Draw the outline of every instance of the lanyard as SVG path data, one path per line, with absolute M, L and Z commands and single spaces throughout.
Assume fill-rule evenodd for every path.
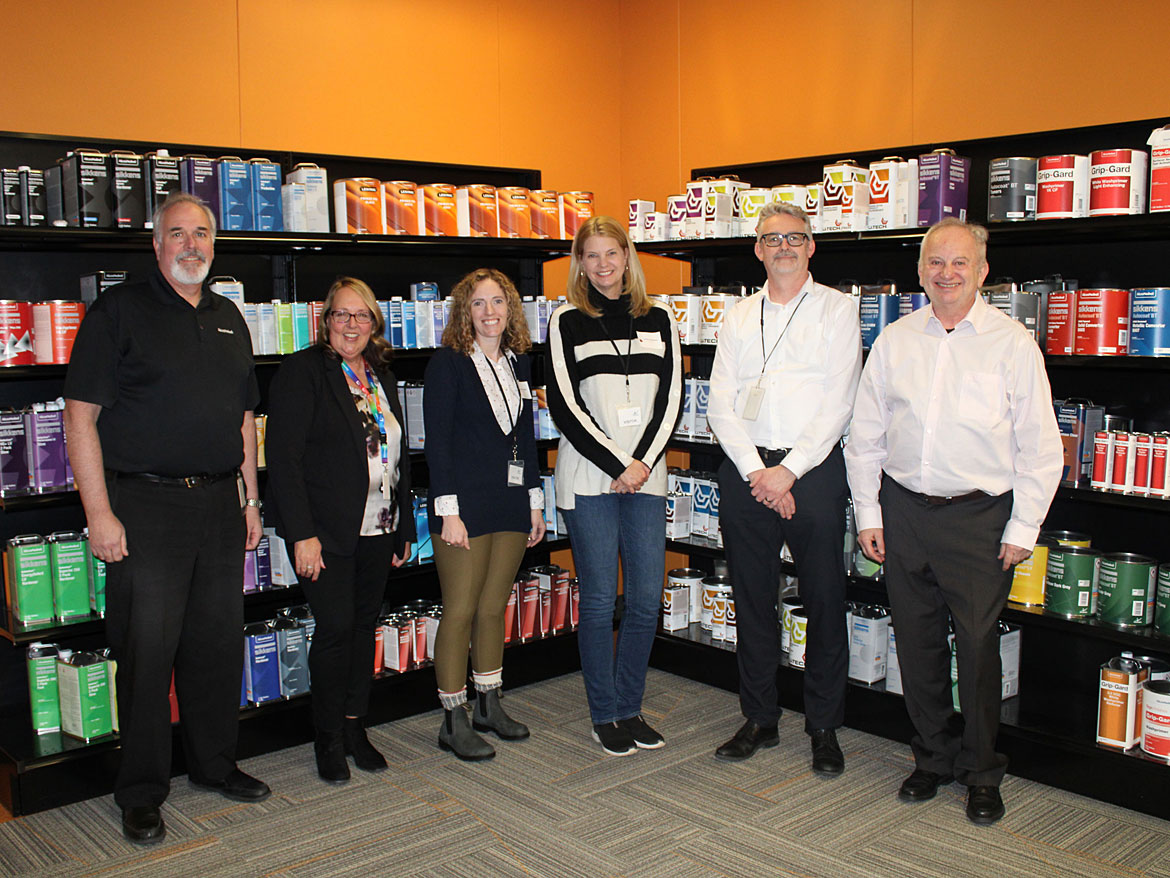
M 627 352 L 623 364 L 627 404 L 630 401 L 630 366 L 632 354 L 632 344 L 634 332 L 634 319 L 632 313 L 630 316 Z M 603 317 L 599 315 L 598 320 L 602 330 L 613 347 L 618 359 L 622 361 L 621 353 L 614 338 L 606 326 Z
M 512 460 L 517 461 L 518 444 L 517 439 L 517 428 L 524 401 L 520 393 L 518 377 L 515 372 L 515 368 L 507 354 L 501 356 L 508 364 L 516 386 L 518 396 L 521 396 L 520 405 L 514 418 L 508 405 L 506 395 L 496 369 L 490 358 L 485 354 L 485 358 L 500 391 L 509 419 L 510 426 L 508 435 L 512 443 Z
M 342 361 L 343 370 L 348 378 L 359 390 L 370 406 L 379 430 L 380 438 L 381 461 L 384 470 L 388 471 L 388 447 L 385 417 L 380 405 L 376 381 L 367 364 L 365 368 L 365 372 L 368 383 L 368 389 L 361 381 L 348 364 Z
M 800 306 L 807 296 L 807 292 L 802 295 L 793 310 L 788 320 L 770 351 L 765 354 L 764 341 L 764 323 L 765 301 L 767 297 L 766 291 L 761 298 L 760 326 L 761 336 L 761 353 L 763 357 L 763 362 L 761 368 L 761 379 L 765 373 L 768 360 L 777 348 L 794 318 Z

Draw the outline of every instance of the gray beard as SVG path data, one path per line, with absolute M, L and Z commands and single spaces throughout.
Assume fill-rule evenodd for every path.
M 179 282 L 186 285 L 194 285 L 201 284 L 206 278 L 209 273 L 210 267 L 209 263 L 205 262 L 191 269 L 185 268 L 180 262 L 181 257 L 177 257 L 172 264 L 172 272 L 175 279 Z

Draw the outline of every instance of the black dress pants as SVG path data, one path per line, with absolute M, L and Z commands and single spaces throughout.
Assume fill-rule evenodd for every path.
M 343 716 L 364 717 L 368 710 L 369 693 L 374 668 L 375 626 L 384 596 L 394 551 L 395 535 L 359 537 L 354 555 L 344 555 L 322 552 L 324 566 L 315 582 L 303 577 L 299 579 L 316 621 L 309 659 L 314 725 L 319 732 L 341 731 Z
M 940 506 L 931 505 L 887 476 L 883 480 L 880 497 L 886 554 L 885 580 L 891 603 L 906 706 L 917 733 L 911 743 L 918 768 L 953 777 L 967 785 L 999 785 L 1006 770 L 1007 758 L 995 751 L 1001 704 L 1001 669 L 997 621 L 1009 594 L 1013 573 L 1004 571 L 997 555 L 1012 506 L 1012 492 Z M 954 623 L 961 717 L 954 715 L 948 640 L 948 615 Z
M 806 731 L 839 727 L 843 722 L 849 651 L 845 620 L 844 515 L 847 487 L 843 456 L 839 445 L 818 465 L 794 483 L 795 516 L 787 521 L 751 496 L 749 484 L 728 459 L 719 468 L 721 526 L 736 606 L 741 709 L 745 717 L 764 727 L 775 725 L 780 715 L 776 677 L 781 655 L 777 608 L 782 544 L 787 542 L 796 565 L 800 595 L 808 615 L 804 700 Z
M 246 529 L 236 480 L 230 478 L 198 488 L 174 487 L 112 477 L 107 480 L 113 510 L 125 528 L 129 555 L 122 561 L 108 565 L 106 630 L 115 661 L 122 758 L 115 786 L 115 802 L 122 807 L 160 805 L 169 793 L 171 764 L 170 681 L 173 667 L 180 714 L 182 738 L 190 776 L 195 780 L 219 782 L 234 768 L 243 656 L 243 566 Z

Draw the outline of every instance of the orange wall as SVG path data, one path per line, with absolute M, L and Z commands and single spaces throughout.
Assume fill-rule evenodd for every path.
M 77 2 L 45 0 L 5 8 L 6 31 L 40 34 L 49 21 L 58 40 L 51 51 L 40 39 L 9 39 L 5 45 L 5 98 L 0 127 L 9 130 L 325 152 L 541 168 L 548 188 L 595 190 L 599 210 L 622 217 L 630 197 L 664 198 L 679 190 L 692 167 L 894 146 L 1169 115 L 1160 31 L 1170 9 L 1168 0 L 1035 0 L 1022 10 L 1018 0 L 842 0 L 828 5 L 785 0 L 598 0 L 588 3 L 548 3 L 541 0 L 282 0 L 206 0 L 195 6 L 129 0 L 101 9 Z M 647 258 L 653 291 L 675 290 L 689 273 L 675 261 Z M 563 290 L 564 260 L 546 272 L 546 289 Z

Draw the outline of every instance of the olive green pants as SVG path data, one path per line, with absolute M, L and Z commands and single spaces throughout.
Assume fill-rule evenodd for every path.
M 466 687 L 469 645 L 473 670 L 482 674 L 501 668 L 504 642 L 504 616 L 511 589 L 526 547 L 527 535 L 519 532 L 498 532 L 471 538 L 469 550 L 447 545 L 440 540 L 433 540 L 433 550 L 443 598 L 443 613 L 436 638 L 434 659 L 438 689 L 445 692 L 461 691 Z

